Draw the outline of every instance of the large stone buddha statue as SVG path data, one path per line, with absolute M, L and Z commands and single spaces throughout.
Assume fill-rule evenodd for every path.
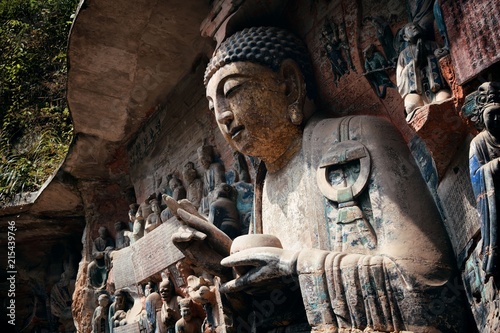
M 263 162 L 257 180 L 254 213 L 254 232 L 273 235 L 280 240 L 282 247 L 250 246 L 230 254 L 230 241 L 217 230 L 207 229 L 195 215 L 181 209 L 176 213 L 190 227 L 206 233 L 208 237 L 178 236 L 173 240 L 192 261 L 203 267 L 204 262 L 196 262 L 196 251 L 214 251 L 223 258 L 221 267 L 235 267 L 238 275 L 222 277 L 221 291 L 230 297 L 243 292 L 262 299 L 262 294 L 268 291 L 270 301 L 280 281 L 295 281 L 299 286 L 305 314 L 308 330 L 314 332 L 359 332 L 363 330 L 377 332 L 462 332 L 461 304 L 450 300 L 446 285 L 455 275 L 451 247 L 440 216 L 409 150 L 397 129 L 386 119 L 371 116 L 325 117 L 314 106 L 315 87 L 312 69 L 306 48 L 298 38 L 283 29 L 265 27 L 246 29 L 233 35 L 221 44 L 208 65 L 205 76 L 206 95 L 222 135 L 232 147 L 243 154 L 259 158 Z M 259 332 L 272 331 L 272 325 L 257 327 L 260 323 L 254 319 L 251 325 Z M 221 268 L 221 275 L 228 272 Z

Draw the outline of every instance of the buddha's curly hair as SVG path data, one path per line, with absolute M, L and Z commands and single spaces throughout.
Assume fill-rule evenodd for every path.
M 248 61 L 262 65 L 270 68 L 274 71 L 278 71 L 282 62 L 286 59 L 292 59 L 297 63 L 302 72 L 306 84 L 307 94 L 309 98 L 313 99 L 316 94 L 312 66 L 310 61 L 308 52 L 303 42 L 293 34 L 286 30 L 274 27 L 254 27 L 245 29 L 234 34 L 224 41 L 216 51 L 208 64 L 205 72 L 204 83 L 206 85 L 215 72 L 225 65 L 233 62 L 242 61 Z

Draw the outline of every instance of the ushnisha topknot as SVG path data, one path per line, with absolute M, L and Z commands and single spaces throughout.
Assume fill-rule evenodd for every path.
M 312 68 L 307 49 L 302 41 L 294 35 L 288 31 L 280 28 L 272 27 L 252 27 L 237 32 L 225 40 L 216 51 L 208 64 L 205 72 L 204 81 L 205 87 L 213 75 L 218 70 L 225 65 L 233 62 L 242 61 L 248 61 L 262 65 L 270 68 L 274 71 L 278 71 L 282 62 L 286 59 L 292 59 L 297 63 L 303 73 L 306 84 L 307 94 L 311 99 L 315 97 L 315 89 Z

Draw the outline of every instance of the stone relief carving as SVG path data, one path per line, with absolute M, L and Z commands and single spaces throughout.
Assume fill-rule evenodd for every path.
M 150 232 L 160 225 L 162 222 L 160 215 L 161 212 L 159 203 L 157 199 L 153 199 L 149 201 L 149 202 L 152 212 L 147 216 L 145 224 L 145 234 L 149 233 Z
M 482 253 L 483 257 L 482 266 L 487 279 L 495 274 L 498 270 L 498 208 L 500 204 L 500 82 L 486 82 L 479 87 L 476 98 L 475 121 L 479 126 L 485 128 L 471 141 L 469 155 L 469 168 L 472 185 L 477 202 L 477 207 L 481 222 Z
M 104 293 L 98 296 L 98 305 L 94 311 L 92 318 L 91 325 L 92 325 L 92 329 L 91 333 L 109 333 L 109 329 L 110 329 L 108 321 L 108 314 L 110 302 L 109 295 Z
M 50 293 L 50 311 L 52 315 L 58 318 L 58 322 L 63 326 L 65 332 L 69 332 L 75 330 L 73 322 L 71 307 L 72 303 L 72 295 L 74 291 L 74 280 L 72 281 L 67 270 L 65 270 L 61 275 L 59 281 L 51 288 Z
M 396 78 L 398 90 L 404 101 L 405 113 L 408 121 L 410 121 L 416 109 L 425 105 L 446 100 L 452 96 L 441 74 L 438 59 L 435 54 L 440 53 L 440 49 L 435 42 L 425 39 L 422 29 L 417 23 L 410 22 L 402 28 L 402 36 L 407 45 L 399 54 L 396 71 Z
M 363 50 L 363 54 L 365 61 L 364 65 L 365 73 L 363 74 L 367 78 L 378 97 L 385 98 L 387 88 L 393 88 L 397 87 L 392 83 L 386 71 L 386 70 L 390 68 L 390 65 L 381 53 L 376 50 L 373 44 L 371 44 Z
M 201 203 L 200 208 L 200 213 L 208 214 L 210 205 L 214 199 L 214 191 L 217 185 L 225 182 L 225 175 L 224 166 L 219 162 L 215 161 L 215 154 L 213 146 L 208 145 L 204 145 L 199 147 L 197 151 L 199 161 L 205 170 L 203 179 L 204 189 L 204 196 Z
M 196 333 L 201 332 L 201 328 L 203 323 L 202 319 L 193 315 L 193 303 L 190 298 L 186 298 L 179 301 L 179 307 L 181 315 L 181 318 L 176 322 L 175 327 L 175 332 L 178 333 L 184 332 L 185 333 Z
M 355 72 L 355 68 L 352 62 L 350 53 L 349 46 L 345 32 L 345 28 L 344 24 L 338 25 L 331 19 L 326 18 L 321 37 L 326 53 L 331 65 L 335 84 L 337 85 L 342 76 L 349 73 L 351 68 Z
M 130 203 L 129 208 L 130 208 L 128 214 L 129 220 L 128 225 L 129 223 L 129 230 L 131 230 L 133 229 L 133 225 L 135 221 L 138 208 L 139 208 L 139 205 L 135 203 L 131 204 Z
M 230 184 L 222 183 L 217 186 L 215 192 L 215 199 L 210 206 L 208 221 L 209 221 L 221 230 L 232 239 L 233 239 L 241 234 L 240 216 L 233 197 L 235 197 L 235 190 Z
M 237 298 L 244 292 L 268 301 L 274 286 L 298 285 L 294 293 L 302 299 L 308 324 L 315 330 L 349 331 L 360 330 L 389 331 L 450 331 L 459 332 L 463 329 L 460 305 L 451 302 L 441 313 L 429 311 L 432 299 L 444 291 L 443 287 L 453 276 L 452 252 L 439 214 L 406 144 L 392 124 L 380 118 L 365 116 L 354 116 L 337 119 L 323 117 L 319 112 L 311 118 L 313 111 L 314 81 L 306 50 L 301 41 L 286 31 L 275 28 L 249 28 L 230 37 L 217 49 L 207 68 L 205 79 L 207 97 L 222 134 L 232 147 L 244 154 L 259 158 L 267 170 L 256 190 L 255 230 L 279 237 L 283 248 L 263 246 L 251 247 L 230 254 L 231 240 L 222 232 L 204 220 L 194 211 L 175 202 L 167 202 L 174 214 L 187 225 L 171 238 L 174 243 L 196 265 L 222 279 L 221 291 L 228 297 Z M 274 329 L 272 320 L 258 323 L 249 321 L 253 330 L 262 331 Z M 302 316 L 297 315 L 286 322 L 290 327 L 303 325 Z M 244 48 L 242 43 L 253 43 L 267 47 Z M 344 238 L 344 228 L 353 231 L 352 237 Z M 229 267 L 240 271 L 234 280 Z M 246 311 L 256 311 L 256 307 L 246 303 Z
M 189 296 L 195 303 L 200 304 L 205 312 L 206 317 L 203 324 L 203 332 L 215 332 L 215 330 L 219 325 L 219 317 L 220 315 L 216 298 L 216 294 L 215 287 L 212 282 L 205 278 L 191 275 L 187 279 Z
M 233 184 L 233 186 L 236 192 L 236 206 L 240 216 L 241 234 L 247 234 L 252 220 L 252 213 L 254 192 L 254 188 L 251 181 L 247 163 L 244 155 L 237 151 L 233 154 L 235 161 L 235 168 L 238 174 L 239 181 Z
M 176 296 L 173 284 L 165 274 L 162 274 L 162 281 L 159 286 L 161 298 L 163 303 L 161 309 L 160 315 L 161 321 L 161 332 L 172 333 L 176 332 L 175 329 L 176 322 L 181 318 L 178 301 L 179 301 L 179 297 Z
M 368 16 L 363 19 L 363 24 L 369 23 L 375 30 L 376 36 L 382 47 L 389 66 L 395 66 L 398 56 L 396 51 L 394 47 L 394 36 L 390 27 L 390 23 L 395 17 L 391 16 L 388 21 L 384 16 Z
M 134 304 L 134 300 L 128 291 L 121 289 L 114 292 L 114 302 L 110 305 L 108 319 L 110 327 L 109 332 L 113 333 L 115 327 L 123 326 L 128 324 L 128 315 Z
M 124 223 L 120 221 L 119 221 L 114 224 L 116 235 L 116 247 L 115 245 L 116 250 L 118 250 L 126 247 L 130 245 L 130 243 L 129 234 L 130 234 L 126 228 Z
M 98 289 L 102 289 L 106 287 L 106 283 L 111 262 L 110 254 L 115 248 L 115 244 L 112 238 L 110 237 L 106 228 L 106 227 L 101 226 L 98 231 L 99 235 L 93 242 L 92 253 L 93 261 L 88 266 L 88 284 Z
M 187 185 L 186 196 L 187 200 L 188 200 L 198 209 L 200 206 L 203 195 L 203 181 L 199 178 L 193 162 L 188 162 L 184 165 L 183 174 L 183 178 Z
M 150 294 L 146 296 L 146 303 L 145 301 L 146 307 L 147 318 L 146 320 L 147 324 L 146 331 L 154 333 L 157 332 L 162 332 L 162 327 L 159 327 L 162 325 L 161 320 L 161 309 L 163 304 L 162 299 L 159 293 L 155 292 L 151 292 Z

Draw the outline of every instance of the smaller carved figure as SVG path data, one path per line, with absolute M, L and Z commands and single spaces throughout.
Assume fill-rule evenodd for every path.
M 92 251 L 93 261 L 89 264 L 88 269 L 88 281 L 90 285 L 96 288 L 100 289 L 105 288 L 106 284 L 107 277 L 110 266 L 111 260 L 109 254 L 114 250 L 115 246 L 113 239 L 109 235 L 106 227 L 103 226 L 98 229 L 99 237 L 94 240 Z
M 74 284 L 72 284 L 67 272 L 66 271 L 61 274 L 60 279 L 52 288 L 50 294 L 50 310 L 52 315 L 56 317 L 58 321 L 64 328 L 65 332 L 73 331 L 74 327 L 71 308 L 72 300 L 72 296 L 74 289 Z
M 149 233 L 161 224 L 160 209 L 159 203 L 157 199 L 153 199 L 149 201 L 152 211 L 148 216 L 145 223 L 145 234 Z
M 147 326 L 147 332 L 151 332 L 153 333 L 157 332 L 161 332 L 160 326 L 161 324 L 161 318 L 162 298 L 157 292 L 153 292 L 147 296 L 146 299 Z
M 130 245 L 130 241 L 129 237 L 125 234 L 127 230 L 126 229 L 124 223 L 120 221 L 119 221 L 114 224 L 116 235 L 116 249 L 118 250 L 126 247 Z
M 165 274 L 162 274 L 162 281 L 159 286 L 160 290 L 160 294 L 163 302 L 160 315 L 161 321 L 161 332 L 170 333 L 175 333 L 175 324 L 181 317 L 179 310 L 178 298 L 175 294 L 173 284 Z
M 216 194 L 216 198 L 212 203 L 210 207 L 208 220 L 233 239 L 241 234 L 241 229 L 239 213 L 237 209 L 236 204 L 231 198 L 235 197 L 233 186 L 224 183 L 217 185 Z
M 213 146 L 208 145 L 204 145 L 199 147 L 197 151 L 200 164 L 202 165 L 205 170 L 204 177 L 204 196 L 201 203 L 200 208 L 200 213 L 208 214 L 210 205 L 214 199 L 215 194 L 214 191 L 217 185 L 225 182 L 225 175 L 224 166 L 220 163 L 215 160 L 215 154 Z
M 378 97 L 385 98 L 387 87 L 395 88 L 395 86 L 390 79 L 386 71 L 389 66 L 389 64 L 381 53 L 375 50 L 374 44 L 370 44 L 368 47 L 363 50 L 363 54 L 365 59 L 364 67 L 365 67 L 365 75 Z
M 195 303 L 200 304 L 203 308 L 205 312 L 206 318 L 203 325 L 203 331 L 213 332 L 217 328 L 219 316 L 218 309 L 216 302 L 215 287 L 210 281 L 202 277 L 197 277 L 192 275 L 187 278 L 189 296 Z
M 368 16 L 363 19 L 363 23 L 369 23 L 375 28 L 376 36 L 382 47 L 384 52 L 387 59 L 388 64 L 393 65 L 396 63 L 398 57 L 396 52 L 394 48 L 394 37 L 388 21 L 392 21 L 393 17 L 388 20 L 382 16 L 373 16 L 375 17 Z
M 477 207 L 481 222 L 482 249 L 483 259 L 483 269 L 486 274 L 486 279 L 498 272 L 498 207 L 500 207 L 500 82 L 486 82 L 479 87 L 476 102 L 475 121 L 485 129 L 471 141 L 469 155 L 469 166 L 472 185 L 477 202 Z
M 184 167 L 183 174 L 183 178 L 187 185 L 187 193 L 186 198 L 198 209 L 200 206 L 203 195 L 203 181 L 199 178 L 193 162 L 187 162 Z
M 109 303 L 109 296 L 104 293 L 98 296 L 98 305 L 94 311 L 91 323 L 92 327 L 92 333 L 109 333 L 108 314 L 110 301 Z
M 133 229 L 133 225 L 135 221 L 138 208 L 139 208 L 139 205 L 135 203 L 131 204 L 130 203 L 129 208 L 130 208 L 128 214 L 129 220 L 128 225 L 129 223 L 129 229 L 131 230 Z
M 451 94 L 445 83 L 440 71 L 438 60 L 434 53 L 440 53 L 438 45 L 434 42 L 423 39 L 423 34 L 421 29 L 417 23 L 409 23 L 403 27 L 403 39 L 407 42 L 407 46 L 401 52 L 398 58 L 396 78 L 398 90 L 404 101 L 405 111 L 408 121 L 410 120 L 417 108 L 432 103 L 442 101 L 451 97 Z
M 127 324 L 127 317 L 129 310 L 133 307 L 134 301 L 128 292 L 122 289 L 118 289 L 114 294 L 115 298 L 114 302 L 111 305 L 109 309 L 109 317 L 110 333 L 113 333 L 113 327 L 123 326 Z
M 173 198 L 178 201 L 186 198 L 186 191 L 183 185 L 181 180 L 175 175 L 171 174 L 169 178 L 170 178 L 169 183 L 169 188 L 171 189 L 172 195 Z M 161 221 L 164 222 L 171 218 L 173 215 L 170 209 L 167 206 L 161 213 Z
M 190 298 L 186 298 L 179 301 L 179 305 L 180 311 L 182 318 L 177 321 L 175 325 L 175 333 L 196 333 L 200 332 L 203 323 L 203 319 L 193 316 L 193 303 Z

